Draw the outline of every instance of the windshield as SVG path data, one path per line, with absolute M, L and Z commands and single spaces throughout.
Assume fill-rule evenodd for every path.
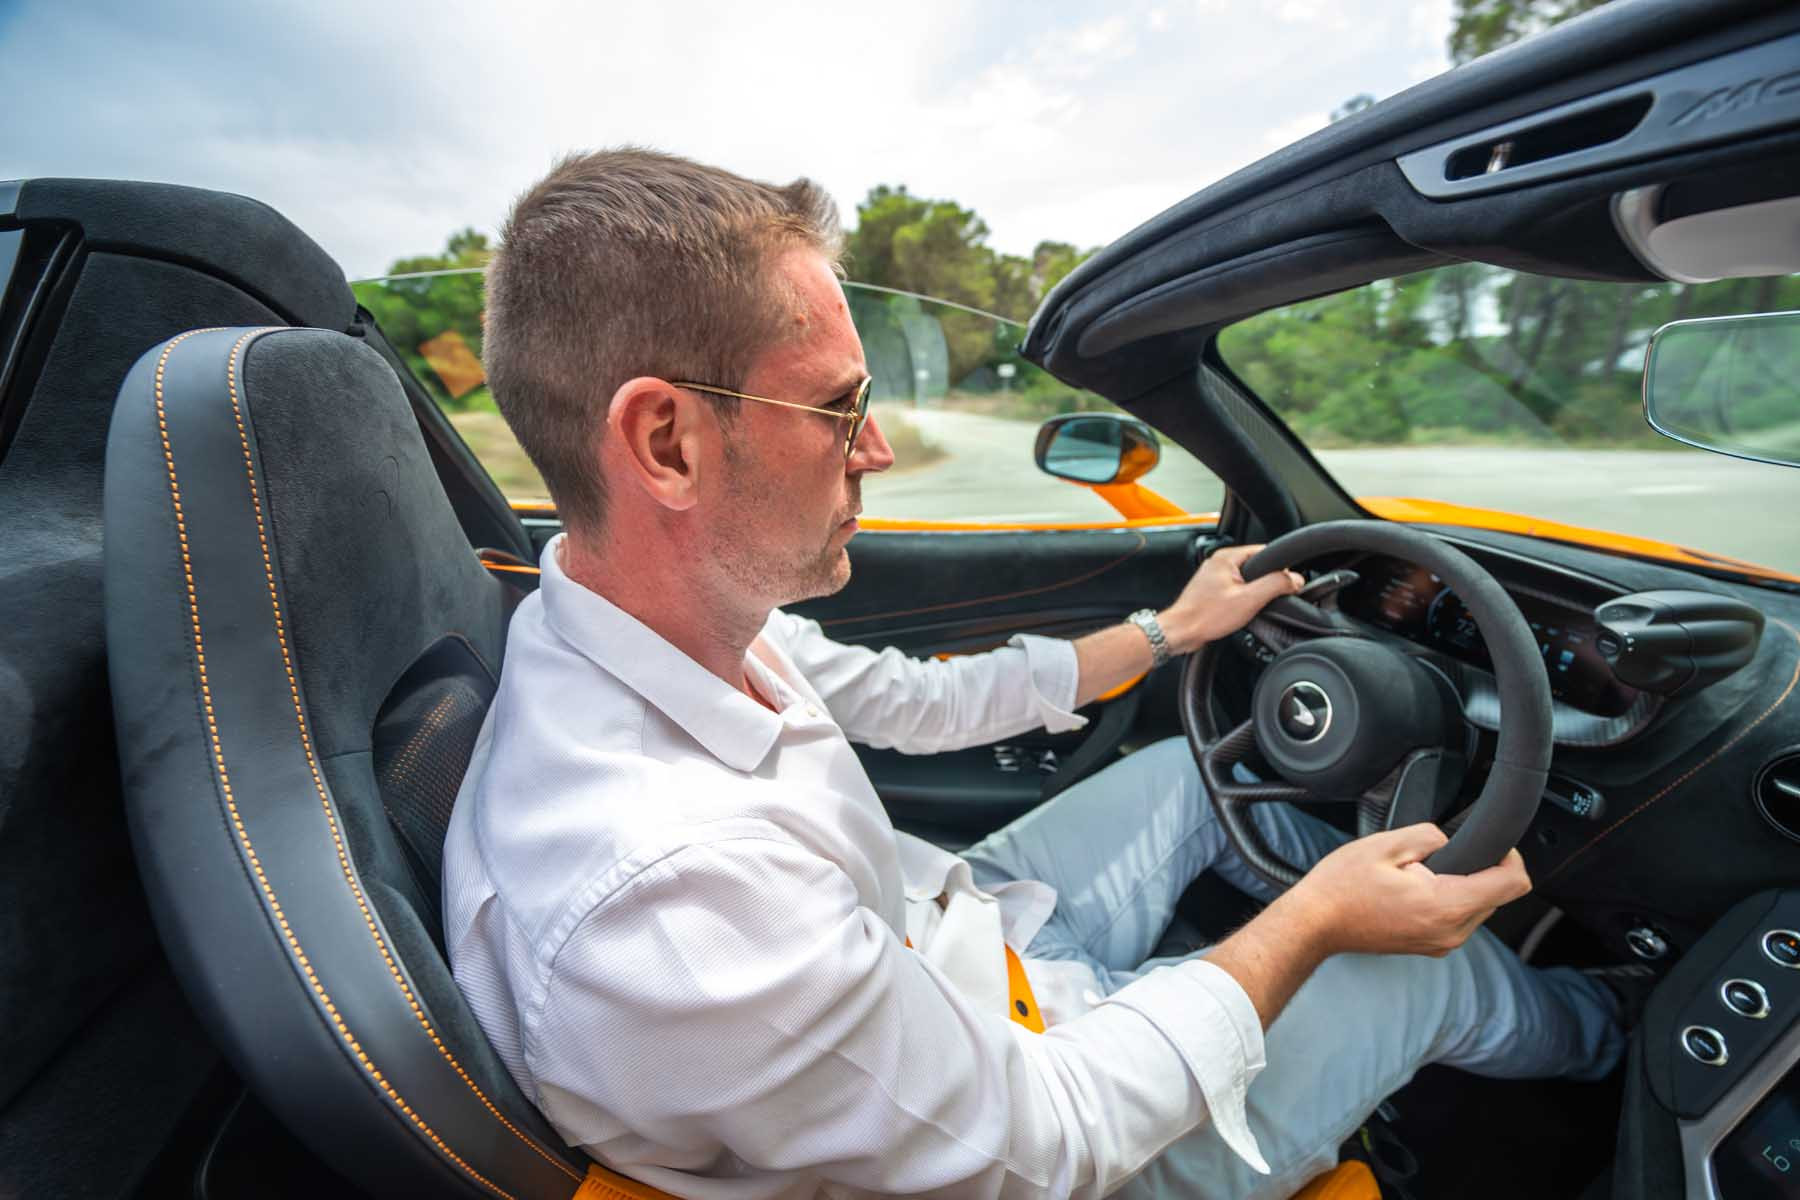
M 1800 276 L 1687 284 L 1624 284 L 1542 277 L 1479 264 L 1461 264 L 1375 284 L 1251 317 L 1222 331 L 1218 348 L 1224 360 L 1294 431 L 1347 490 L 1378 514 L 1430 521 L 1431 508 L 1394 502 L 1416 498 L 1637 537 L 1800 574 L 1800 470 L 1734 459 L 1678 444 L 1655 433 L 1644 420 L 1641 402 L 1644 349 L 1653 330 L 1671 320 L 1800 308 Z M 1517 527 L 1466 512 L 1459 523 Z

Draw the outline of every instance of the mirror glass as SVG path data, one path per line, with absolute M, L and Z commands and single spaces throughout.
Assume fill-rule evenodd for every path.
M 1676 322 L 1660 328 L 1651 341 L 1645 369 L 1645 414 L 1651 425 L 1665 435 L 1688 444 L 1744 458 L 1800 466 L 1800 311 Z
M 1042 465 L 1046 471 L 1064 478 L 1092 484 L 1105 484 L 1113 481 L 1119 472 L 1122 456 L 1122 423 L 1116 420 L 1096 416 L 1074 418 L 1058 426 L 1043 454 Z

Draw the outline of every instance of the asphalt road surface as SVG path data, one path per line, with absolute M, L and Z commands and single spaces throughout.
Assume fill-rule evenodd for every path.
M 1561 522 L 1657 539 L 1800 573 L 1800 470 L 1750 462 L 1673 445 L 1667 450 L 1552 450 L 1488 447 L 1362 449 L 1319 452 L 1319 459 L 1353 495 L 1420 497 L 1532 515 Z M 946 450 L 946 457 L 929 465 L 865 481 L 865 508 L 869 515 L 917 519 L 1018 521 L 1107 520 L 1116 514 L 1091 492 L 1040 473 L 1031 462 L 1036 423 L 925 408 L 904 414 L 927 439 Z M 1191 455 L 1165 445 L 1164 461 L 1143 482 L 1193 512 L 1217 509 L 1222 488 Z

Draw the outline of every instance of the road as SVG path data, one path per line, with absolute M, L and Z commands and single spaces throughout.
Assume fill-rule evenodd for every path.
M 1322 450 L 1317 457 L 1353 495 L 1421 497 L 1538 516 L 1561 522 L 1664 540 L 1800 573 L 1800 470 L 1749 462 L 1672 445 L 1668 450 L 1554 450 L 1494 447 Z M 926 408 L 905 413 L 927 440 L 945 449 L 947 457 L 929 465 L 865 481 L 865 508 L 872 515 L 921 519 L 979 519 L 1003 521 L 1107 520 L 1114 512 L 1086 489 L 1045 476 L 1030 464 L 1036 423 Z M 1222 488 L 1192 456 L 1165 444 L 1164 461 L 1144 482 L 1194 512 L 1217 509 Z

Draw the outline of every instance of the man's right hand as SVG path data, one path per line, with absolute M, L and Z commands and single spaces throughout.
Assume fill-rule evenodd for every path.
M 1437 826 L 1426 823 L 1367 836 L 1347 843 L 1320 860 L 1303 879 L 1276 902 L 1289 908 L 1292 918 L 1313 931 L 1323 957 L 1336 953 L 1397 953 L 1444 956 L 1467 940 L 1497 907 L 1526 894 L 1532 886 L 1519 853 L 1514 849 L 1496 866 L 1465 876 L 1436 874 L 1422 861 L 1446 843 L 1448 838 Z
M 1420 824 L 1351 841 L 1324 857 L 1298 882 L 1240 930 L 1207 953 L 1208 960 L 1233 976 L 1250 998 L 1266 1028 L 1313 970 L 1336 953 L 1445 955 L 1464 943 L 1498 906 L 1526 894 L 1532 886 L 1516 849 L 1494 867 L 1466 876 L 1436 874 L 1422 862 L 1449 840 L 1434 824 Z

